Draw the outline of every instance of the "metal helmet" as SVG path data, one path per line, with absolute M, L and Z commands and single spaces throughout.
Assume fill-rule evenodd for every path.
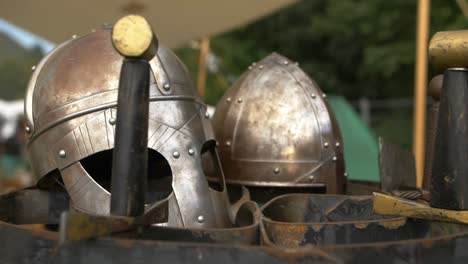
M 27 146 L 34 174 L 40 178 L 38 186 L 45 186 L 61 177 L 74 207 L 93 214 L 108 215 L 110 210 L 110 178 L 116 116 L 116 111 L 119 77 L 123 58 L 112 47 L 110 29 L 102 29 L 78 38 L 74 38 L 59 46 L 44 58 L 35 69 L 30 81 L 26 97 L 25 114 L 27 120 L 26 129 L 29 134 Z M 169 203 L 169 225 L 192 227 L 222 227 L 230 224 L 230 217 L 227 209 L 228 203 L 222 171 L 218 168 L 219 179 L 216 188 L 209 185 L 201 165 L 201 156 L 207 155 L 211 157 L 213 164 L 219 165 L 212 128 L 206 112 L 206 107 L 200 99 L 185 67 L 171 51 L 161 46 L 156 57 L 151 61 L 149 121 L 148 141 L 149 155 L 149 189 L 157 188 L 158 192 L 148 194 L 148 200 Z M 166 181 L 167 193 L 161 192 L 160 186 Z
M 344 163 L 342 151 L 343 145 L 339 129 L 332 112 L 326 101 L 326 96 L 314 81 L 293 62 L 279 54 L 273 53 L 259 62 L 252 65 L 227 91 L 218 103 L 213 119 L 213 126 L 220 145 L 220 156 L 227 184 L 263 187 L 292 187 L 297 188 L 326 187 L 326 193 L 342 193 L 345 178 Z

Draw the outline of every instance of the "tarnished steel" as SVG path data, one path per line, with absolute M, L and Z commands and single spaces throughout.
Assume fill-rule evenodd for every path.
M 350 196 L 307 194 L 291 194 L 278 197 L 266 204 L 262 208 L 263 217 L 262 222 L 263 239 L 266 244 L 287 247 L 304 246 L 310 244 L 324 246 L 365 243 L 374 243 L 412 238 L 421 236 L 422 225 L 413 221 L 408 221 L 403 217 L 381 216 L 372 213 L 372 198 L 368 196 Z
M 442 91 L 443 81 L 443 75 L 438 75 L 430 81 L 429 86 L 428 93 L 432 98 L 432 102 L 431 106 L 429 110 L 427 136 L 425 165 L 423 182 L 422 186 L 423 190 L 430 191 L 430 186 L 432 174 L 433 155 L 434 149 L 435 134 L 437 125 L 440 100 L 440 96 Z M 430 192 L 427 193 L 430 195 Z
M 372 195 L 373 192 L 377 191 L 381 191 L 381 189 L 380 182 L 360 181 L 358 181 L 348 180 L 346 184 L 346 194 L 349 195 Z
M 440 222 L 415 221 L 416 229 L 406 234 L 410 239 L 379 242 L 339 244 L 329 243 L 312 247 L 305 245 L 298 247 L 280 247 L 276 244 L 272 243 L 264 227 L 258 237 L 268 246 L 246 246 L 242 238 L 250 237 L 249 233 L 239 234 L 229 234 L 226 229 L 211 233 L 203 229 L 187 229 L 163 228 L 154 226 L 143 228 L 141 232 L 127 232 L 116 234 L 112 237 L 98 237 L 92 240 L 78 241 L 67 241 L 58 245 L 58 233 L 49 231 L 28 229 L 21 226 L 0 222 L 0 236 L 10 238 L 0 249 L 0 262 L 11 263 L 101 263 L 145 263 L 155 259 L 172 263 L 192 263 L 198 261 L 205 263 L 247 263 L 251 262 L 268 263 L 383 263 L 440 263 L 441 259 L 446 263 L 466 263 L 468 257 L 465 250 L 468 245 L 468 225 L 462 225 Z M 326 202 L 318 202 L 325 208 L 331 209 L 328 218 L 337 219 L 348 214 L 353 216 L 353 212 L 339 210 Z M 328 232 L 325 241 L 331 242 L 334 232 Z M 365 231 L 369 226 L 357 224 L 355 227 Z M 326 229 L 328 225 L 333 226 L 333 222 L 323 223 L 322 230 Z M 393 232 L 399 232 L 399 223 L 394 225 Z M 368 236 L 372 237 L 374 230 L 368 228 Z M 225 240 L 233 237 L 238 243 Z M 386 228 L 392 228 L 390 218 Z M 355 198 L 344 197 L 344 201 Z M 355 211 L 354 215 L 359 216 L 359 211 Z M 313 218 L 317 215 L 309 215 Z M 357 221 L 359 217 L 353 217 Z
M 185 242 L 207 243 L 237 245 L 258 245 L 260 241 L 260 233 L 259 229 L 260 211 L 256 203 L 249 201 L 250 202 L 243 203 L 237 212 L 234 226 L 229 228 L 199 228 L 195 229 L 185 228 L 165 227 L 154 225 L 145 228 L 137 232 L 120 234 L 123 236 L 147 240 L 172 241 Z
M 467 142 L 468 136 L 468 69 L 447 69 L 444 74 L 443 85 L 440 102 L 433 154 L 430 204 L 434 207 L 455 210 L 468 210 L 468 146 Z
M 314 81 L 292 61 L 278 54 L 273 53 L 249 68 L 224 95 L 217 105 L 213 120 L 216 137 L 219 141 L 221 162 L 225 171 L 227 183 L 249 186 L 284 187 L 299 188 L 326 188 L 326 193 L 342 193 L 345 179 L 343 144 L 338 126 L 331 110 L 326 101 L 326 96 Z
M 14 192 L 0 196 L 0 221 L 3 221 L 15 224 L 59 224 L 60 216 L 62 212 L 68 210 L 69 206 L 69 198 L 67 192 L 53 191 L 47 191 L 31 188 Z
M 251 200 L 256 202 L 260 206 L 268 202 L 274 198 L 283 195 L 293 193 L 311 193 L 310 187 L 277 187 L 271 188 L 273 187 L 259 186 L 249 186 L 248 189 L 250 193 Z M 235 185 L 228 185 L 227 188 L 230 196 L 236 196 L 243 186 Z M 314 188 L 313 191 L 315 193 L 325 193 L 325 188 Z M 372 193 L 372 191 L 379 190 L 381 189 L 379 188 L 371 190 L 365 194 L 369 194 L 368 195 Z
M 149 240 L 139 240 L 116 238 L 100 238 L 88 241 L 68 242 L 56 247 L 58 237 L 55 232 L 43 231 L 34 231 L 0 222 L 0 234 L 4 237 L 16 237 L 0 248 L 0 260 L 5 263 L 33 263 L 37 264 L 48 263 L 98 263 L 102 264 L 145 263 L 150 262 L 155 259 L 169 263 L 192 263 L 196 261 L 207 263 L 235 263 L 239 264 L 248 263 L 395 263 L 441 263 L 466 263 L 467 259 L 466 250 L 468 243 L 468 231 L 466 226 L 439 222 L 432 223 L 426 238 L 363 244 L 290 248 L 229 245 L 217 245 L 201 243 L 178 243 Z
M 156 204 L 147 210 L 147 212 L 141 217 L 136 217 L 92 215 L 72 208 L 61 217 L 60 230 L 61 244 L 70 241 L 74 241 L 83 240 L 105 236 L 114 236 L 138 239 L 145 239 L 165 241 L 208 243 L 241 244 L 259 244 L 259 229 L 260 211 L 256 203 L 249 201 L 248 191 L 244 187 L 244 191 L 238 201 L 230 208 L 232 213 L 235 217 L 233 226 L 228 228 L 193 228 L 168 226 L 168 207 L 167 203 Z
M 410 188 L 416 188 L 416 174 L 414 157 L 412 153 L 395 144 L 389 142 L 379 137 L 379 165 L 382 191 L 386 192 L 390 192 L 401 189 Z
M 468 67 L 468 30 L 459 30 L 457 31 L 446 31 L 438 32 L 434 35 L 430 41 L 429 46 L 429 59 L 431 63 L 435 68 L 440 70 L 444 70 L 448 68 L 463 68 Z
M 114 144 L 117 96 L 120 69 L 123 59 L 112 47 L 110 30 L 103 29 L 69 41 L 58 47 L 42 60 L 34 72 L 29 85 L 26 98 L 25 113 L 30 130 L 27 146 L 34 174 L 41 179 L 38 186 L 45 187 L 60 175 L 74 207 L 92 214 L 109 215 L 110 199 L 109 187 L 111 154 Z M 229 215 L 227 197 L 223 175 L 219 165 L 214 138 L 210 122 L 206 116 L 206 107 L 201 101 L 185 67 L 172 52 L 161 46 L 156 56 L 151 62 L 148 144 L 150 164 L 148 181 L 150 186 L 161 187 L 165 181 L 170 194 L 158 199 L 169 204 L 169 223 L 174 226 L 199 227 L 227 227 L 231 225 L 233 216 Z M 201 164 L 201 155 L 210 157 L 212 162 L 218 169 L 218 183 L 210 188 Z M 148 203 L 155 201 L 150 199 Z
M 454 210 L 450 210 L 431 207 L 427 204 L 384 194 L 380 193 L 374 193 L 373 198 L 373 210 L 376 214 L 387 215 L 396 215 L 414 218 L 430 220 L 441 221 L 465 224 L 468 224 L 468 211 Z

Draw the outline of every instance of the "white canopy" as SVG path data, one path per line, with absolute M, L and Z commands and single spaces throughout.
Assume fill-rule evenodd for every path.
M 11 1 L 0 1 L 0 17 L 14 24 L 56 43 L 62 42 L 74 35 L 85 34 L 94 28 L 98 28 L 105 23 L 113 23 L 122 16 L 130 13 L 143 15 L 147 18 L 163 43 L 170 47 L 176 47 L 190 40 L 231 30 L 260 18 L 297 1 L 298 0 L 236 0 L 232 1 L 222 0 L 73 0 L 15 0 Z

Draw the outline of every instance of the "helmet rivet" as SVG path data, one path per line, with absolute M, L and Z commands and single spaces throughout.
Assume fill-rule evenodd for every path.
M 115 117 L 111 117 L 109 120 L 109 124 L 111 125 L 115 125 L 116 123 L 116 118 Z
M 96 32 L 96 29 L 92 28 L 94 29 L 91 29 L 92 34 L 93 33 Z
M 259 69 L 263 69 L 263 67 L 265 66 L 261 65 L 260 64 Z
M 178 158 L 180 157 L 180 153 L 176 151 L 174 152 L 173 152 L 172 156 L 177 159 Z
M 226 141 L 225 145 L 229 147 L 231 146 L 231 142 L 230 141 Z
M 72 34 L 72 39 L 76 39 L 77 37 L 78 36 L 74 34 L 73 36 Z
M 324 92 L 322 95 L 323 98 L 326 98 L 327 96 Z
M 348 177 L 348 173 L 346 171 L 344 174 L 344 177 Z
M 203 215 L 199 215 L 197 218 L 197 220 L 199 223 L 203 223 L 205 220 Z
M 338 142 L 336 142 L 335 145 L 338 149 L 340 147 L 340 143 Z
M 36 70 L 36 66 L 35 65 L 31 67 L 31 70 L 34 71 Z
M 315 178 L 315 176 L 313 175 L 311 175 L 308 177 L 310 181 L 313 181 Z
M 242 98 L 238 98 L 237 101 L 239 103 L 240 103 L 244 100 Z
M 288 65 L 290 63 L 286 60 L 282 63 L 284 63 L 284 65 Z
M 335 156 L 333 156 L 332 160 L 335 161 L 337 161 L 337 157 Z
M 280 172 L 280 168 L 276 167 L 275 167 L 273 171 L 276 175 L 277 174 Z
M 254 67 L 250 66 L 249 65 L 248 70 L 252 70 L 252 68 Z
M 205 117 L 208 118 L 210 118 L 210 113 L 209 115 L 208 111 L 205 112 Z
M 328 142 L 324 142 L 323 146 L 326 148 L 330 147 L 329 146 L 329 143 Z
M 311 96 L 312 98 L 316 98 L 316 94 L 312 93 Z
M 25 129 L 26 132 L 29 133 L 31 132 L 31 128 L 28 126 L 26 126 Z
M 295 62 L 295 65 L 298 66 L 299 66 L 299 62 Z
M 62 151 L 61 149 L 58 153 L 59 157 L 64 158 L 66 157 L 66 151 L 62 149 Z
M 195 151 L 191 148 L 190 147 L 188 151 L 189 155 L 194 155 Z
M 228 102 L 231 102 L 232 98 L 231 100 L 231 97 L 229 97 L 225 100 Z
M 169 83 L 165 83 L 163 86 L 163 88 L 165 91 L 169 91 L 170 89 L 170 84 Z

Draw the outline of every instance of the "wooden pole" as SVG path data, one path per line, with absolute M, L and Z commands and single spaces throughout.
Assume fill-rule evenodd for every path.
M 210 46 L 210 41 L 209 37 L 203 37 L 200 42 L 200 55 L 199 60 L 198 81 L 198 88 L 199 94 L 201 98 L 204 98 L 205 94 L 206 78 L 206 60 L 209 52 Z
M 468 18 L 468 2 L 467 4 L 466 0 L 456 0 L 457 3 L 464 15 L 464 16 Z
M 426 104 L 427 72 L 427 67 L 428 60 L 427 56 L 429 28 L 430 0 L 418 0 L 417 23 L 416 57 L 415 72 L 415 88 L 414 93 L 415 99 L 414 110 L 413 145 L 413 151 L 415 156 L 417 180 L 417 186 L 421 187 L 422 183 L 424 167 L 425 139 Z

